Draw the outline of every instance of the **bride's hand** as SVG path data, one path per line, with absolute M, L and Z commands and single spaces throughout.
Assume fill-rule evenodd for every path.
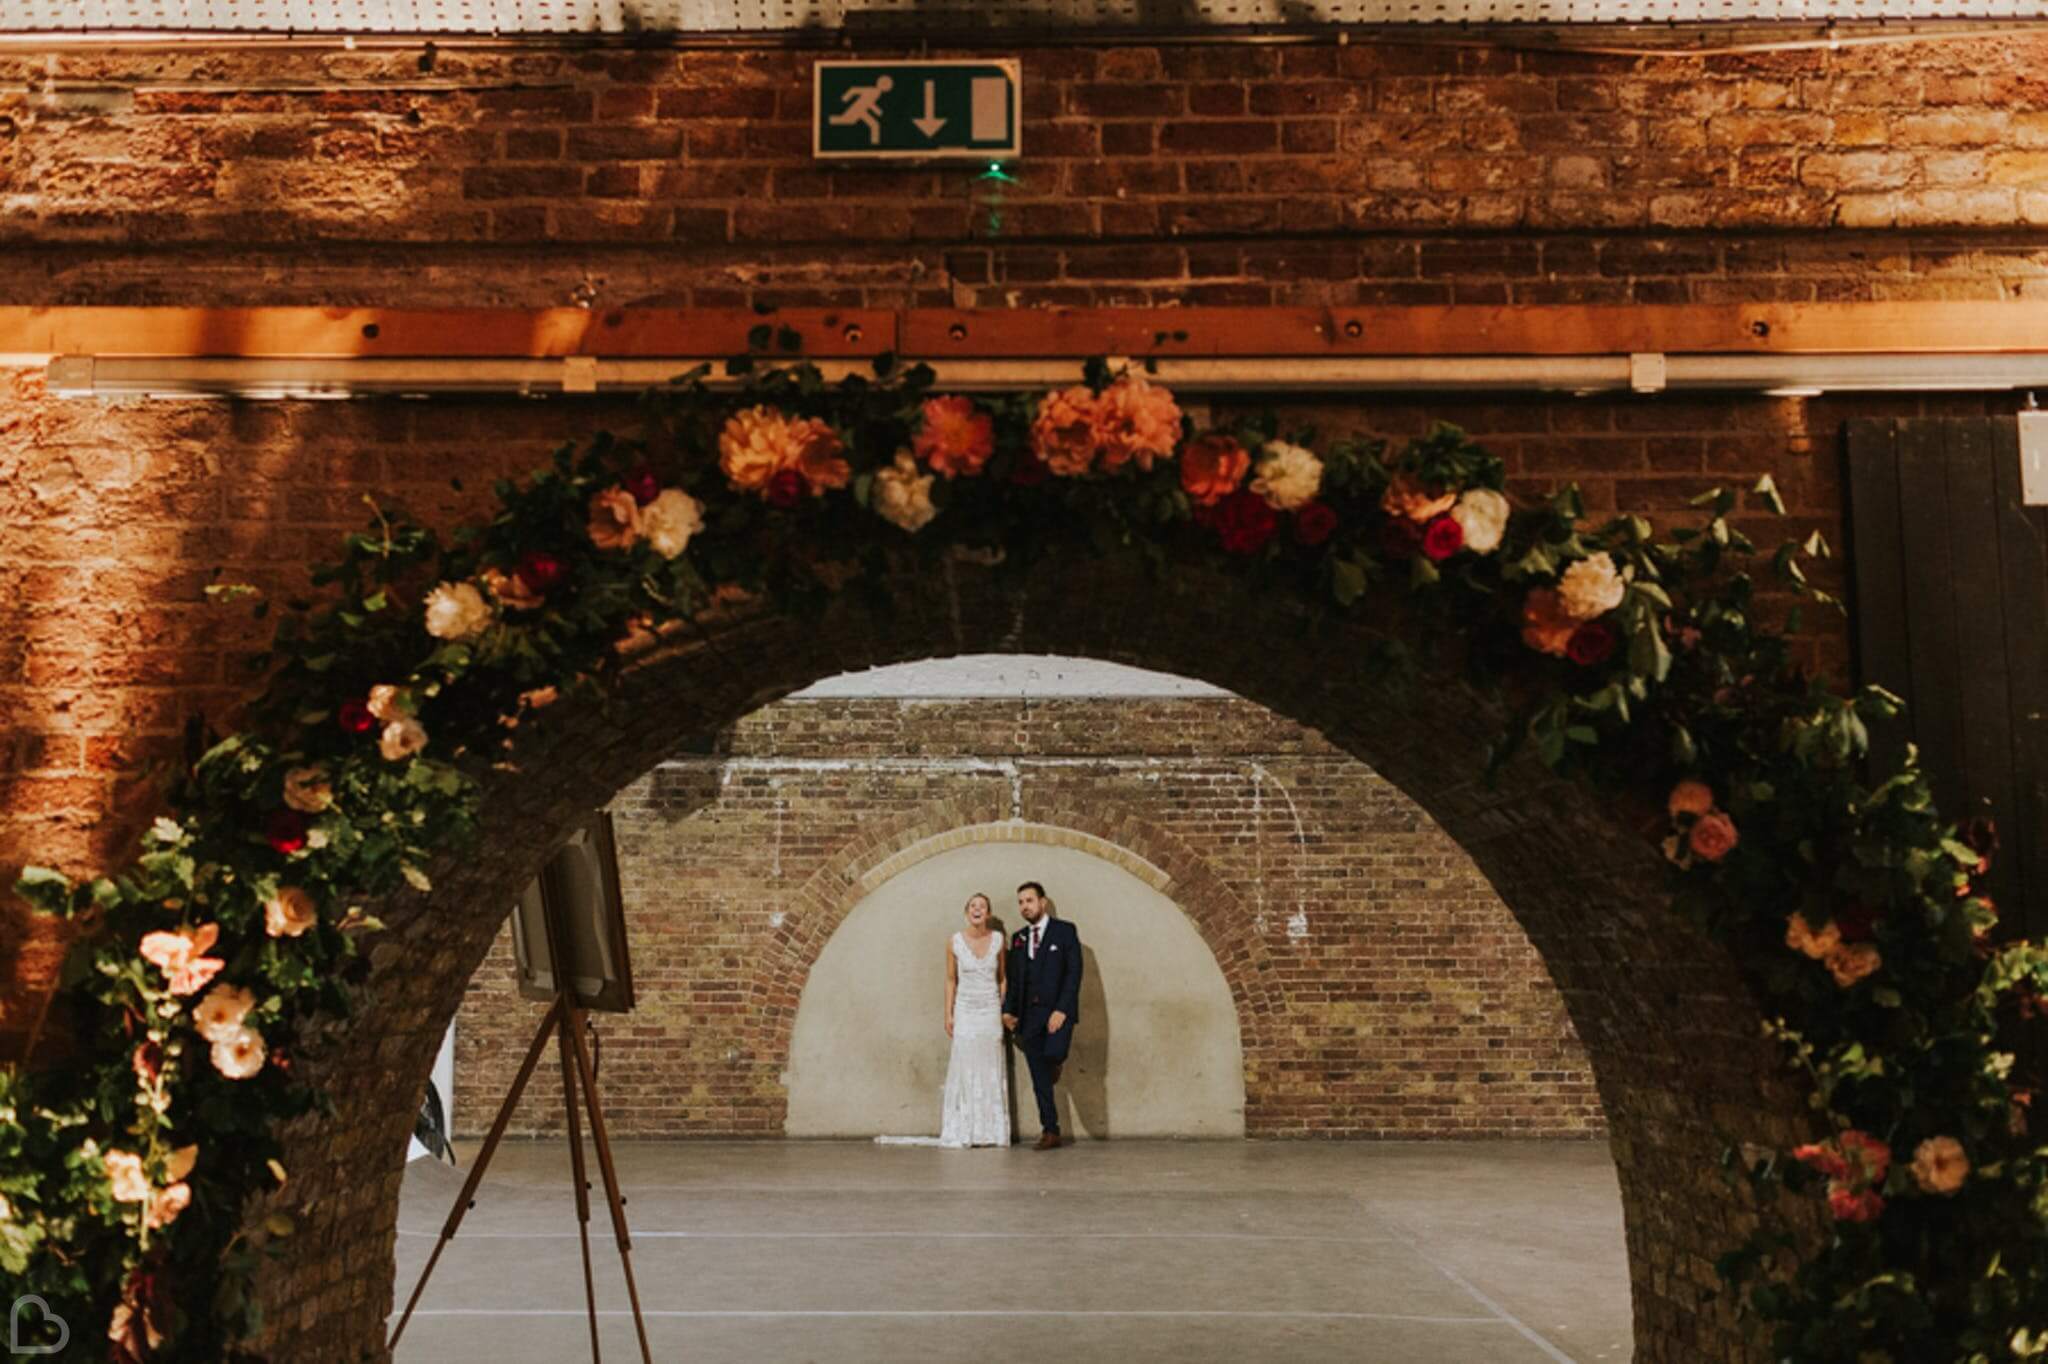
M 950 1013 L 946 1016 L 945 1023 L 945 1031 L 949 1038 L 953 1036 L 954 1030 L 954 1021 L 953 1017 Z

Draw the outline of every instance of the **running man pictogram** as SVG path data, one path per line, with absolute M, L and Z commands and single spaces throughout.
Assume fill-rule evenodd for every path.
M 827 122 L 832 125 L 863 124 L 869 131 L 871 145 L 879 145 L 881 137 L 881 117 L 879 102 L 882 96 L 894 87 L 892 78 L 886 74 L 879 77 L 872 86 L 852 86 L 842 96 L 842 102 L 847 106 L 842 112 L 832 115 Z

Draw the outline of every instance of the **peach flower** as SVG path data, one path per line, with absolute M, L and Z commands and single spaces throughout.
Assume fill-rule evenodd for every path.
M 1141 470 L 1150 471 L 1155 461 L 1172 460 L 1181 435 L 1182 414 L 1169 390 L 1138 373 L 1127 371 L 1100 395 L 1096 408 L 1097 439 L 1103 469 L 1113 471 L 1134 460 Z
M 1801 913 L 1795 913 L 1788 917 L 1785 939 L 1787 946 L 1815 960 L 1825 959 L 1841 946 L 1839 926 L 1832 923 L 1816 934 Z
M 929 397 L 920 406 L 921 421 L 913 442 L 913 452 L 937 473 L 946 478 L 980 473 L 994 451 L 994 428 L 992 418 L 965 396 Z
M 317 908 L 313 899 L 305 890 L 297 887 L 285 887 L 264 903 L 266 930 L 271 937 L 298 937 L 317 923 Z
M 139 949 L 144 959 L 158 966 L 165 973 L 171 994 L 190 995 L 202 989 L 225 964 L 223 960 L 201 955 L 217 941 L 218 925 L 210 923 L 193 928 L 151 932 L 142 938 Z
M 1084 385 L 1048 392 L 1041 400 L 1031 428 L 1031 448 L 1053 473 L 1064 476 L 1076 476 L 1087 473 L 1097 456 L 1097 396 Z
M 390 721 L 398 718 L 404 713 L 401 689 L 389 684 L 379 684 L 372 687 L 368 697 L 367 708 L 372 716 L 379 720 Z
M 872 500 L 875 511 L 885 519 L 907 532 L 914 534 L 933 519 L 937 513 L 931 499 L 934 476 L 922 473 L 910 449 L 898 451 L 892 466 L 877 473 L 873 485 Z
M 1715 802 L 1711 787 L 1695 779 L 1684 779 L 1674 786 L 1667 803 L 1668 812 L 1675 818 L 1681 815 L 1703 816 L 1713 810 Z
M 137 1154 L 117 1149 L 108 1149 L 103 1156 L 114 1200 L 124 1202 L 142 1202 L 151 1198 L 151 1185 L 143 1169 L 141 1157 Z
M 379 743 L 380 752 L 386 760 L 396 761 L 421 751 L 426 745 L 428 737 L 424 727 L 412 717 L 403 715 L 385 724 Z
M 1688 841 L 1690 852 L 1708 862 L 1719 862 L 1736 846 L 1739 840 L 1736 825 L 1724 812 L 1712 811 L 1697 819 L 1691 828 Z
M 1577 620 L 1590 620 L 1618 606 L 1625 595 L 1625 585 L 1610 555 L 1603 551 L 1569 565 L 1560 579 L 1558 591 L 1565 611 Z
M 545 598 L 534 590 L 517 574 L 507 574 L 496 568 L 485 568 L 480 575 L 490 595 L 505 608 L 515 610 L 535 610 L 545 604 Z
M 1265 442 L 1251 487 L 1275 510 L 1297 511 L 1317 499 L 1325 469 L 1322 461 L 1312 452 L 1303 447 L 1283 441 Z
M 222 983 L 215 986 L 193 1010 L 194 1023 L 201 1036 L 211 1042 L 242 1027 L 247 1014 L 254 1007 L 255 998 L 249 990 Z
M 1847 989 L 1877 971 L 1882 966 L 1882 956 L 1873 944 L 1864 943 L 1851 945 L 1838 945 L 1825 956 L 1824 962 L 1839 987 Z
M 1426 523 L 1454 508 L 1459 500 L 1456 492 L 1442 492 L 1429 488 L 1406 473 L 1394 475 L 1381 500 L 1381 507 L 1389 515 L 1403 517 L 1419 524 Z
M 1188 443 L 1180 464 L 1182 487 L 1197 505 L 1211 506 L 1237 490 L 1251 467 L 1250 455 L 1238 441 L 1228 436 L 1212 433 L 1197 438 Z
M 641 527 L 651 547 L 665 559 L 673 559 L 684 551 L 692 537 L 704 527 L 701 502 L 679 489 L 669 488 L 662 491 L 641 513 Z
M 640 508 L 633 495 L 621 487 L 614 485 L 593 495 L 589 503 L 588 534 L 595 547 L 606 550 L 623 550 L 631 548 L 640 537 Z
M 213 1041 L 211 1056 L 213 1064 L 222 1075 L 231 1079 L 244 1079 L 252 1077 L 260 1071 L 266 1058 L 266 1051 L 263 1039 L 257 1031 L 244 1025 L 225 1033 Z
M 1572 636 L 1579 623 L 1564 612 L 1557 592 L 1551 589 L 1539 587 L 1530 589 L 1524 603 L 1522 638 L 1531 649 L 1558 657 L 1566 656 Z
M 1939 1136 L 1921 1142 L 1915 1150 L 1911 1171 L 1918 1186 L 1925 1192 L 1949 1196 L 1960 1190 L 1971 1169 L 1971 1164 L 1961 1144 L 1953 1137 Z
M 326 768 L 316 765 L 290 768 L 283 779 L 283 798 L 286 805 L 293 810 L 308 814 L 324 812 L 333 804 L 333 794 Z
M 444 581 L 429 592 L 424 603 L 425 627 L 432 637 L 448 640 L 468 639 L 488 628 L 492 620 L 491 607 L 476 586 L 468 582 L 452 584 Z
M 173 1184 L 155 1193 L 149 1201 L 145 1213 L 145 1225 L 152 1229 L 167 1225 L 190 1204 L 191 1192 L 189 1185 L 181 1181 Z
M 776 472 L 796 464 L 806 435 L 793 428 L 788 418 L 773 406 L 759 405 L 739 411 L 727 420 L 719 435 L 720 465 L 732 487 L 742 492 L 763 493 Z

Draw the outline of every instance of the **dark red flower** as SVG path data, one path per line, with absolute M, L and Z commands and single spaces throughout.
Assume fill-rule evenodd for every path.
M 566 571 L 566 566 L 560 557 L 551 553 L 536 550 L 523 553 L 518 560 L 515 574 L 533 593 L 546 594 L 560 582 Z
M 1049 466 L 1034 452 L 1026 451 L 1016 463 L 1010 474 L 1010 483 L 1019 486 L 1036 486 L 1044 482 L 1050 475 Z
M 1424 532 L 1422 546 L 1424 553 L 1433 561 L 1441 562 L 1463 549 L 1464 539 L 1462 527 L 1450 514 L 1438 516 L 1427 524 Z
M 660 492 L 659 479 L 650 467 L 643 465 L 621 477 L 620 486 L 634 497 L 636 503 L 641 506 L 650 505 Z
M 1223 547 L 1229 554 L 1252 555 L 1265 546 L 1277 529 L 1278 517 L 1262 496 L 1247 489 L 1241 489 L 1217 503 L 1215 523 Z
M 782 509 L 794 508 L 801 501 L 806 487 L 805 481 L 800 471 L 793 468 L 787 468 L 777 472 L 767 485 L 766 498 L 770 505 Z
M 1567 657 L 1580 666 L 1594 666 L 1607 660 L 1613 652 L 1617 641 L 1614 630 L 1600 620 L 1583 623 L 1574 631 L 1567 644 Z
M 1866 942 L 1872 940 L 1875 921 L 1880 917 L 1881 909 L 1861 902 L 1856 902 L 1836 909 L 1833 921 L 1843 941 L 1851 943 Z
M 300 813 L 290 810 L 281 810 L 271 813 L 266 823 L 265 836 L 270 846 L 278 853 L 287 855 L 303 849 L 307 842 L 307 827 L 305 818 Z
M 359 735 L 369 732 L 377 722 L 365 702 L 360 700 L 349 700 L 341 703 L 337 717 L 339 723 L 346 732 Z
M 1423 548 L 1423 528 L 1405 516 L 1393 516 L 1384 521 L 1381 528 L 1381 544 L 1383 552 L 1390 558 L 1409 558 Z
M 1324 543 L 1335 530 L 1338 524 L 1337 513 L 1326 504 L 1318 501 L 1309 503 L 1296 510 L 1294 526 L 1295 537 L 1302 546 L 1315 547 Z

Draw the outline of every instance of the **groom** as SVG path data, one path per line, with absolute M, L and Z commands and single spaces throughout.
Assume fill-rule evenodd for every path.
M 1035 1150 L 1057 1149 L 1062 1143 L 1053 1091 L 1070 1048 L 1078 1010 L 1078 997 L 1083 969 L 1081 945 L 1075 927 L 1048 914 L 1051 906 L 1040 884 L 1032 880 L 1018 887 L 1017 903 L 1026 926 L 1012 937 L 1007 965 L 1007 988 L 1003 1006 L 1003 1021 L 1025 1056 L 1043 1130 Z

